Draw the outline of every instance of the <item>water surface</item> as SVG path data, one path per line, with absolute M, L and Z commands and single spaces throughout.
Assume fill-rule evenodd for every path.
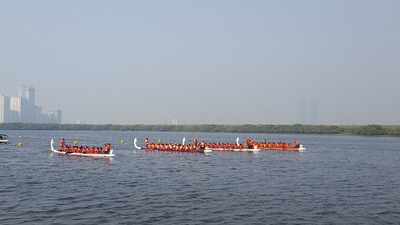
M 182 153 L 146 152 L 133 149 L 132 137 L 137 136 L 141 141 L 146 136 L 156 140 L 180 142 L 184 135 L 189 139 L 195 136 L 211 141 L 234 142 L 237 134 L 209 133 L 132 132 L 98 131 L 2 131 L 9 134 L 12 144 L 0 146 L 0 224 L 207 224 L 400 224 L 400 138 L 306 135 L 239 134 L 242 140 L 249 136 L 262 140 L 266 138 L 278 141 L 291 141 L 297 138 L 306 145 L 307 151 L 303 153 L 261 152 L 256 154 L 246 153 L 213 153 L 208 155 L 193 153 Z M 112 160 L 56 155 L 48 151 L 50 137 L 78 140 L 83 144 L 94 144 L 113 143 L 116 155 Z M 22 148 L 15 148 L 18 142 L 25 144 Z

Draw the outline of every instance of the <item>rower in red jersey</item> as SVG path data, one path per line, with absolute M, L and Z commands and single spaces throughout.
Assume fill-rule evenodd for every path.
M 64 149 L 65 145 L 65 140 L 66 139 L 62 138 L 59 143 L 59 147 L 62 151 Z

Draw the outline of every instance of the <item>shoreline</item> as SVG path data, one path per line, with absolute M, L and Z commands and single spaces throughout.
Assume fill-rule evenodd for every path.
M 238 133 L 258 133 L 281 134 L 310 134 L 333 135 L 347 135 L 370 136 L 385 136 L 400 137 L 400 125 L 305 125 L 301 124 L 287 125 L 257 124 L 231 125 L 202 124 L 194 125 L 147 125 L 143 124 L 127 125 L 105 124 L 39 124 L 17 123 L 9 123 L 5 124 L 0 124 L 0 130 L 67 130 L 105 131 L 109 130 L 114 131 L 146 131 L 169 132 L 189 132 Z

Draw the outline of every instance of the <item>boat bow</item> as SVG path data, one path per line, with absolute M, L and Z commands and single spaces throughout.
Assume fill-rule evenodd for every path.
M 134 138 L 134 147 L 139 150 L 143 149 L 141 148 L 143 147 L 139 147 L 137 144 L 137 138 Z
M 58 151 L 54 148 L 54 139 L 52 138 L 50 142 L 51 151 L 56 152 L 54 151 Z

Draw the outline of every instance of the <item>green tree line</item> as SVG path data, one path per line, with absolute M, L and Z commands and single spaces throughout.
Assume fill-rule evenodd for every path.
M 400 136 L 400 126 L 367 125 L 361 126 L 356 126 L 320 125 L 304 125 L 300 124 L 288 125 L 249 124 L 239 125 L 217 125 L 213 124 L 193 125 L 147 125 L 143 124 L 127 125 L 104 124 L 100 125 L 84 124 L 40 124 L 18 123 L 7 123 L 5 124 L 0 124 L 0 129 L 5 130 L 105 130 L 128 131 L 162 131 L 185 132 L 219 132 L 242 133 L 265 133 L 310 134 L 336 134 L 353 135 L 376 136 L 384 135 L 393 136 Z

